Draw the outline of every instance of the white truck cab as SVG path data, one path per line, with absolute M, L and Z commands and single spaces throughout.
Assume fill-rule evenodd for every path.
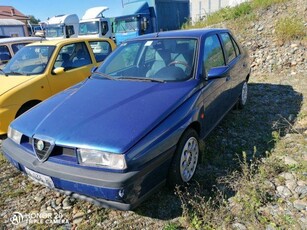
M 112 38 L 113 36 L 112 30 L 112 26 L 109 18 L 105 18 L 102 13 L 110 8 L 103 6 L 100 7 L 96 7 L 88 9 L 85 13 L 81 19 L 79 23 L 79 37 L 103 37 Z
M 79 25 L 79 19 L 77 15 L 75 14 L 68 14 L 64 15 L 60 15 L 52 17 L 47 21 L 46 30 L 46 39 L 52 40 L 51 39 L 67 38 L 74 37 L 78 37 Z

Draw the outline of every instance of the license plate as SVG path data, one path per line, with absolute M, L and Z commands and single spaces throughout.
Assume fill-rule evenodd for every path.
M 25 170 L 28 176 L 33 180 L 48 187 L 53 188 L 54 188 L 54 184 L 51 178 L 51 177 L 44 175 L 41 174 L 33 171 L 25 167 Z

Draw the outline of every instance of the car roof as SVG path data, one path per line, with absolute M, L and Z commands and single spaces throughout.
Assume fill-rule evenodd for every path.
M 32 41 L 39 41 L 43 39 L 44 41 L 44 38 L 38 37 L 11 37 L 9 38 L 4 38 L 0 39 L 0 44 L 19 42 Z
M 28 46 L 37 45 L 39 44 L 44 45 L 52 45 L 56 46 L 62 44 L 69 44 L 78 42 L 87 41 L 112 41 L 111 39 L 107 38 L 64 38 L 62 39 L 46 40 L 40 41 L 42 42 L 37 42 L 29 44 Z
M 146 39 L 162 37 L 162 38 L 165 37 L 165 38 L 170 37 L 188 37 L 199 38 L 206 34 L 208 34 L 214 32 L 229 32 L 229 30 L 225 28 L 203 28 L 201 29 L 196 29 L 182 30 L 166 31 L 154 33 L 146 35 L 143 35 L 137 38 L 138 39 Z

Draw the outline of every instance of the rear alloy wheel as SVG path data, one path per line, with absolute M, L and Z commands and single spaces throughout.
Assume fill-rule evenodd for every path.
M 197 166 L 199 154 L 199 145 L 198 136 L 197 132 L 193 129 L 188 129 L 182 136 L 178 143 L 176 151 L 169 173 L 168 178 L 168 182 L 171 187 L 175 187 L 177 185 L 181 185 L 190 181 L 194 175 Z
M 248 86 L 246 81 L 244 81 L 241 91 L 241 93 L 238 103 L 238 107 L 239 109 L 243 109 L 247 101 L 248 97 Z

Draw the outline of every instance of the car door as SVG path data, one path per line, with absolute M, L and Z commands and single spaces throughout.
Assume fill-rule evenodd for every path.
M 239 96 L 241 91 L 241 87 L 242 79 L 245 79 L 240 75 L 244 73 L 244 71 L 242 71 L 243 65 L 241 58 L 241 55 L 240 50 L 238 46 L 232 37 L 230 33 L 226 32 L 222 32 L 224 33 L 220 33 L 220 35 L 223 45 L 226 59 L 226 63 L 228 67 L 229 71 L 229 75 L 230 91 L 229 98 L 230 102 L 229 106 L 232 106 L 237 100 Z
M 91 75 L 91 69 L 94 67 L 95 63 L 91 58 L 90 54 L 85 42 L 77 42 L 63 46 L 56 55 L 50 75 L 48 76 L 48 80 L 50 85 L 51 91 L 54 94 L 67 88 L 77 83 L 82 81 Z M 63 67 L 64 71 L 61 72 L 56 75 L 54 70 L 59 67 Z
M 202 98 L 205 116 L 204 120 L 203 129 L 206 135 L 211 131 L 222 118 L 226 111 L 228 107 L 228 91 L 230 87 L 229 81 L 226 75 L 224 77 L 220 77 L 208 80 L 205 86 L 202 90 Z M 203 43 L 203 52 L 201 60 L 202 64 L 203 71 L 209 72 L 212 68 L 225 66 L 226 65 L 223 51 L 221 42 L 217 34 L 212 34 L 205 38 L 205 40 Z
M 12 56 L 9 49 L 7 45 L 0 45 L 0 65 L 4 65 L 5 64 L 10 60 Z

